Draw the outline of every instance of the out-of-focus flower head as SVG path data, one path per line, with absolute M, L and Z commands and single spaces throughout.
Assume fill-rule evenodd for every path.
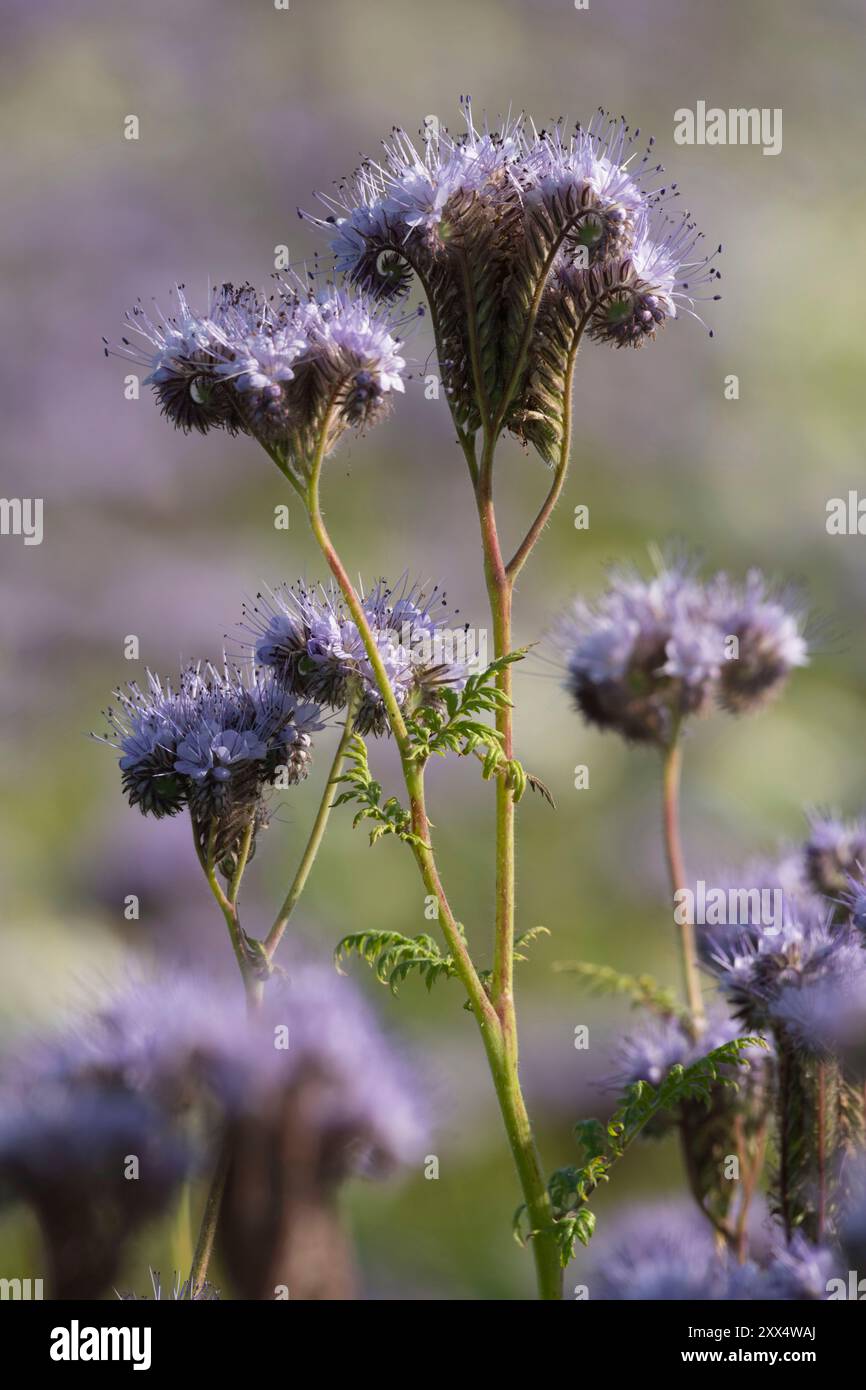
M 758 708 L 778 693 L 793 670 L 808 664 L 808 646 L 802 630 L 802 614 L 793 595 L 771 591 L 764 576 L 758 570 L 751 570 L 742 585 L 736 585 L 725 575 L 718 575 L 708 587 L 711 608 L 726 640 L 726 659 L 720 670 L 718 697 L 723 707 L 736 714 Z
M 639 1207 L 623 1215 L 609 1234 L 602 1232 L 593 1240 L 593 1256 L 586 1278 L 591 1298 L 621 1301 L 755 1301 L 824 1300 L 827 1296 L 827 1283 L 838 1261 L 827 1247 L 811 1244 L 798 1232 L 788 1247 L 777 1245 L 759 1259 L 740 1264 L 730 1253 L 718 1250 L 708 1223 L 702 1221 L 694 1209 L 672 1204 Z
M 861 1276 L 866 1268 L 866 1162 L 862 1155 L 852 1166 L 848 1176 L 846 1198 L 839 1224 L 839 1238 L 842 1249 L 850 1267 L 858 1271 Z
M 784 985 L 771 1005 L 770 1014 L 774 1027 L 783 1030 L 787 1040 L 807 1055 L 818 1059 L 839 1058 L 844 1061 L 847 1072 L 863 1079 L 866 1060 L 866 951 L 847 951 L 829 974 Z
M 799 1232 L 795 1232 L 789 1244 L 785 1245 L 779 1244 L 770 1258 L 766 1271 L 770 1290 L 766 1296 L 774 1299 L 796 1301 L 820 1301 L 826 1299 L 828 1281 L 838 1272 L 839 1262 L 838 1255 L 825 1246 L 813 1245 Z
M 675 1017 L 665 1018 L 657 1017 L 642 1021 L 640 1026 L 622 1040 L 617 1053 L 617 1071 L 609 1080 L 620 1089 L 643 1079 L 657 1088 L 675 1065 L 687 1067 L 702 1059 L 710 1052 L 742 1036 L 742 1028 L 724 1009 L 718 1007 L 711 1011 L 701 1032 L 696 1036 L 682 1019 Z M 746 1060 L 759 1063 L 765 1055 L 760 1049 L 750 1051 Z M 742 1070 L 735 1069 L 739 1079 Z
M 687 716 L 707 714 L 714 702 L 741 714 L 757 707 L 780 687 L 792 669 L 806 661 L 805 645 L 790 614 L 775 600 L 767 600 L 764 579 L 753 570 L 742 591 L 736 591 L 724 574 L 702 583 L 694 563 L 673 558 L 657 561 L 657 573 L 646 581 L 634 567 L 613 569 L 607 590 L 593 605 L 578 597 L 558 633 L 567 660 L 566 687 L 586 721 L 635 741 L 667 745 Z
M 567 662 L 566 686 L 583 718 L 603 729 L 612 729 L 630 740 L 667 745 L 685 717 L 707 713 L 723 658 L 720 635 L 707 610 L 705 594 L 690 564 L 666 562 L 649 581 L 632 568 L 613 570 L 607 590 L 594 605 L 579 597 L 558 631 Z
M 253 635 L 256 662 L 274 673 L 274 678 L 292 696 L 308 699 L 337 710 L 345 707 L 354 686 L 360 689 L 360 700 L 354 723 L 360 733 L 382 734 L 388 729 L 385 709 L 359 629 L 334 585 L 313 587 L 300 583 L 258 595 L 256 603 L 245 614 L 246 627 Z M 417 706 L 436 704 L 443 686 L 460 690 L 468 674 L 466 632 L 446 625 L 446 595 L 437 585 L 429 589 L 403 581 L 394 588 L 381 580 L 360 600 L 398 704 L 407 711 Z
M 644 1301 L 718 1300 L 726 1298 L 731 1271 L 731 1260 L 716 1250 L 709 1226 L 695 1211 L 675 1204 L 659 1204 L 630 1210 L 619 1219 L 608 1233 L 601 1232 L 593 1241 L 591 1262 L 585 1278 L 591 1300 Z
M 8 1059 L 0 1079 L 0 1178 L 12 1193 L 35 1205 L 49 1245 L 54 1283 L 70 1296 L 96 1296 L 113 1274 L 125 1241 L 140 1222 L 164 1208 L 187 1173 L 212 1159 L 217 1140 L 228 1130 L 237 1136 L 251 1126 L 264 1134 L 277 1116 L 302 1129 L 317 1166 L 315 1178 L 330 1190 L 352 1173 L 376 1173 L 419 1156 L 427 1129 L 415 1074 L 386 1041 L 351 985 L 326 968 L 303 964 L 286 983 L 272 982 L 259 1015 L 249 1018 L 241 993 L 191 975 L 126 980 L 48 1037 L 31 1039 Z M 281 1185 L 308 1179 L 279 1169 Z M 186 1122 L 191 1112 L 206 1120 L 194 1127 Z M 129 1180 L 130 1158 L 137 1160 L 136 1181 Z
M 780 1005 L 791 998 L 790 990 L 812 990 L 815 986 L 843 988 L 845 980 L 861 973 L 866 957 L 859 934 L 848 925 L 835 923 L 819 903 L 802 899 L 785 899 L 782 920 L 769 928 L 744 930 L 737 940 L 728 939 L 717 951 L 704 951 L 705 962 L 717 977 L 735 1015 L 748 1027 L 765 1028 L 779 1022 L 776 1012 Z
M 658 1088 L 675 1066 L 689 1067 L 720 1047 L 742 1036 L 743 1028 L 725 1008 L 717 1004 L 711 1009 L 700 1034 L 695 1034 L 682 1019 L 673 1016 L 646 1019 L 622 1040 L 616 1054 L 616 1069 L 608 1080 L 618 1091 L 643 1080 Z M 711 1106 L 700 1102 L 693 1107 L 717 1129 L 717 1117 L 724 1111 L 735 1112 L 747 1119 L 752 1112 L 763 1108 L 769 1076 L 770 1053 L 756 1046 L 741 1054 L 744 1065 L 721 1068 L 721 1083 L 714 1088 Z M 653 1120 L 646 1130 L 647 1137 L 662 1136 L 677 1122 L 677 1116 L 665 1111 Z
M 801 857 L 796 849 L 784 849 L 777 857 L 757 856 L 736 869 L 726 868 L 712 875 L 710 882 L 704 882 L 702 920 L 695 920 L 698 952 L 702 961 L 710 967 L 714 956 L 728 947 L 737 948 L 745 938 L 758 940 L 767 929 L 783 923 L 792 913 L 791 904 L 803 899 L 815 909 L 821 910 L 803 877 Z M 693 904 L 698 902 L 700 892 L 697 884 L 692 888 Z
M 850 890 L 852 878 L 859 877 L 866 869 L 866 824 L 859 819 L 848 822 L 830 814 L 814 812 L 809 816 L 809 833 L 803 847 L 803 855 L 806 874 L 815 892 L 836 900 Z

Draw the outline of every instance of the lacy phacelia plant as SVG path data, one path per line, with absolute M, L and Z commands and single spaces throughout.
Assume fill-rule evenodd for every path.
M 683 727 L 691 718 L 709 713 L 715 705 L 739 715 L 759 709 L 780 692 L 791 672 L 809 661 L 802 614 L 788 593 L 774 593 L 759 572 L 751 571 L 741 586 L 722 573 L 705 582 L 690 561 L 661 560 L 655 575 L 647 581 L 634 569 L 616 569 L 602 598 L 593 606 L 580 597 L 560 625 L 559 640 L 565 654 L 567 690 L 585 721 L 633 742 L 656 746 L 662 753 L 665 845 L 672 888 L 675 895 L 687 887 L 678 822 Z M 702 1014 L 693 923 L 684 919 L 678 922 L 689 1006 L 696 1019 Z
M 703 1279 L 721 1297 L 748 1281 L 749 1216 L 761 1175 L 775 1062 L 758 1031 L 772 1032 L 780 1060 L 798 1046 L 784 966 L 778 994 L 744 1010 L 748 988 L 728 989 L 734 1010 L 705 1019 L 693 923 L 680 929 L 688 997 L 684 1005 L 650 980 L 576 963 L 585 980 L 626 995 L 659 1019 L 652 1039 L 633 1040 L 620 1060 L 622 1096 L 607 1125 L 585 1120 L 577 1128 L 583 1164 L 545 1175 L 518 1078 L 514 966 L 539 930 L 515 931 L 515 807 L 526 787 L 545 790 L 521 765 L 514 748 L 512 696 L 514 585 L 552 514 L 565 481 L 570 452 L 573 378 L 581 342 L 639 347 L 715 293 L 719 273 L 688 213 L 676 214 L 677 186 L 665 183 L 652 148 L 623 122 L 598 113 L 587 127 L 537 126 L 523 117 L 476 129 L 467 99 L 464 132 L 456 137 L 428 122 L 419 145 L 395 130 L 378 160 L 365 160 L 316 216 L 302 214 L 328 238 L 336 284 L 288 276 L 266 297 L 249 286 L 220 285 L 203 311 L 193 311 L 181 286 L 170 315 L 134 308 L 120 354 L 144 364 L 161 411 L 181 430 L 241 432 L 257 441 L 300 497 L 333 582 L 327 588 L 297 584 L 260 595 L 243 620 L 251 667 L 245 674 L 195 669 L 171 690 L 155 681 L 122 697 L 111 722 L 129 800 L 155 815 L 190 809 L 202 868 L 226 920 L 253 1014 L 268 1019 L 279 970 L 273 958 L 312 868 L 334 805 L 353 803 L 373 842 L 390 833 L 410 848 L 442 936 L 409 936 L 369 923 L 340 941 L 340 956 L 355 950 L 393 988 L 416 971 L 427 984 L 457 978 L 478 1025 L 523 1196 L 515 1231 L 531 1247 L 541 1297 L 561 1297 L 562 1267 L 593 1230 L 592 1193 L 640 1135 L 678 1127 L 692 1194 L 727 1251 Z M 665 843 L 674 893 L 686 886 L 677 810 L 681 727 L 714 704 L 737 715 L 766 704 L 807 656 L 799 610 L 754 573 L 738 585 L 721 576 L 705 584 L 688 566 L 669 564 L 651 581 L 620 572 L 600 605 L 578 605 L 566 633 L 568 689 L 586 720 L 663 752 Z M 321 499 L 324 464 L 346 432 L 376 425 L 407 380 L 399 302 L 417 280 L 427 301 L 442 383 L 476 504 L 494 650 L 491 663 L 477 670 L 448 633 L 439 591 L 381 582 L 365 593 L 356 586 L 325 524 Z M 262 1296 L 280 1263 L 310 1269 L 303 1224 L 250 1206 L 249 1185 L 279 1188 L 281 1155 L 303 1151 L 331 1172 L 331 1145 L 299 1130 L 299 1112 L 278 1095 L 270 1108 L 227 1126 L 233 1178 L 217 1163 L 189 1288 L 192 1297 L 204 1289 L 208 1254 L 220 1225 L 233 1281 L 249 1296 Z M 445 887 L 427 809 L 426 768 L 433 755 L 473 757 L 495 789 L 495 877 L 488 958 L 459 922 Z M 277 917 L 261 937 L 240 926 L 240 888 L 279 767 L 287 785 L 303 776 L 320 707 L 343 728 L 306 846 Z M 501 543 L 493 491 L 497 447 L 510 433 L 552 466 L 546 496 L 510 556 Z M 384 797 L 364 740 L 388 733 L 396 747 L 406 795 Z M 733 1205 L 718 1165 L 733 1150 L 741 1162 L 742 1192 Z M 736 948 L 739 974 L 766 969 L 767 953 L 755 944 Z M 782 1216 L 789 1261 L 800 1259 L 795 1217 Z M 704 956 L 723 975 L 721 944 Z M 380 1075 L 368 1058 L 364 1074 L 375 1089 Z M 327 1183 L 318 1183 L 316 1201 L 328 1207 Z M 765 1263 L 753 1288 L 768 1288 Z

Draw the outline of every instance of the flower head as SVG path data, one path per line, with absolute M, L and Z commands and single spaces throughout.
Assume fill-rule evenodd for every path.
M 650 205 L 650 194 L 641 186 L 648 176 L 661 173 L 661 166 L 652 162 L 653 140 L 635 167 L 635 150 L 640 131 L 632 133 L 623 119 L 615 119 L 600 109 L 586 129 L 579 124 L 569 133 L 561 120 L 539 131 L 533 129 L 519 166 L 519 184 L 528 210 L 540 203 L 562 230 L 562 262 L 573 265 L 575 252 L 583 251 L 579 263 L 586 267 L 625 253 L 631 247 L 636 221 Z
M 116 694 L 118 704 L 105 712 L 111 730 L 106 740 L 119 750 L 123 789 L 132 805 L 138 805 L 144 814 L 171 815 L 188 806 L 204 845 L 214 831 L 217 857 L 228 851 L 251 818 L 262 824 L 261 801 L 265 786 L 294 784 L 307 775 L 312 732 L 323 726 L 316 706 L 291 700 L 268 672 L 196 665 L 183 670 L 177 689 L 149 672 L 146 689 L 134 682 Z
M 718 576 L 709 587 L 710 604 L 726 638 L 726 655 L 730 647 L 730 655 L 721 668 L 718 691 L 720 703 L 734 713 L 747 712 L 762 705 L 778 692 L 794 669 L 808 664 L 808 648 L 803 634 L 800 614 L 786 595 L 771 593 L 764 576 L 756 570 L 751 570 L 741 586 L 735 585 L 724 575 Z
M 587 269 L 572 266 L 566 259 L 559 262 L 558 277 L 564 291 L 574 296 L 580 317 L 586 316 L 590 336 L 618 347 L 639 347 L 656 336 L 657 329 L 677 316 L 679 306 L 696 317 L 695 306 L 701 296 L 718 300 L 720 295 L 703 296 L 698 293 L 720 277 L 712 262 L 722 249 L 702 258 L 696 254 L 702 236 L 687 215 L 677 220 L 667 216 L 653 220 L 645 210 L 638 215 L 632 242 L 618 258 L 605 260 Z
M 691 1208 L 671 1203 L 638 1207 L 621 1218 L 610 1234 L 597 1237 L 593 1242 L 593 1258 L 586 1278 L 592 1298 L 616 1300 L 683 1301 L 687 1300 L 748 1301 L 823 1300 L 827 1295 L 827 1283 L 836 1262 L 832 1251 L 810 1243 L 798 1232 L 787 1247 L 776 1246 L 756 1259 L 740 1265 L 730 1252 L 718 1250 L 709 1225 Z
M 394 322 L 367 298 L 332 289 L 314 295 L 297 275 L 279 282 L 277 293 L 265 298 L 249 285 L 224 284 L 212 292 L 208 313 L 199 315 L 190 308 L 183 286 L 176 290 L 178 309 L 167 315 L 157 308 L 149 315 L 139 303 L 126 317 L 137 342 L 124 338 L 118 353 L 150 368 L 146 379 L 168 419 L 184 431 L 220 428 L 251 434 L 303 476 L 320 444 L 329 453 L 347 428 L 366 428 L 378 418 L 394 392 L 402 392 L 405 364 Z
M 606 593 L 593 605 L 579 598 L 559 630 L 567 661 L 566 687 L 586 720 L 603 728 L 612 728 L 628 739 L 666 745 L 686 717 L 708 713 L 714 702 L 737 713 L 752 711 L 778 690 L 793 667 L 806 662 L 806 648 L 793 616 L 779 600 L 768 598 L 766 584 L 757 570 L 750 573 L 743 589 L 736 589 L 724 574 L 702 583 L 693 564 L 668 559 L 648 581 L 633 569 L 614 569 Z
M 414 268 L 427 275 L 436 257 L 446 255 L 452 238 L 460 233 L 463 212 L 470 201 L 491 207 L 512 184 L 511 171 L 523 150 L 522 119 L 504 121 L 499 127 L 476 129 L 469 97 L 461 102 L 466 132 L 455 137 L 446 130 L 425 126 L 422 151 L 404 130 L 396 127 L 384 145 L 382 160 L 365 159 L 351 177 L 340 183 L 336 195 L 319 195 L 327 214 L 323 217 L 300 213 L 328 235 L 337 271 L 358 288 L 382 298 L 393 298 L 407 291 Z
M 594 606 L 579 598 L 560 629 L 567 660 L 566 687 L 585 719 L 603 729 L 612 728 L 630 740 L 667 744 L 683 717 L 707 712 L 723 657 L 720 635 L 707 610 L 704 592 L 689 566 L 668 563 L 647 582 L 635 570 L 614 570 L 607 591 Z
M 383 1037 L 349 982 L 316 965 L 301 965 L 286 984 L 273 984 L 258 1015 L 250 1019 L 239 992 L 188 974 L 126 979 L 45 1038 L 31 1038 L 7 1059 L 0 1080 L 0 1179 L 36 1208 L 49 1245 L 55 1296 L 96 1297 L 112 1277 L 125 1241 L 141 1221 L 163 1209 L 185 1176 L 211 1160 L 215 1142 L 228 1130 L 236 1142 L 249 1125 L 266 1134 L 276 1113 L 302 1129 L 317 1172 L 303 1174 L 270 1155 L 281 1189 L 316 1178 L 330 1191 L 349 1174 L 378 1172 L 418 1156 L 424 1143 L 426 1122 L 416 1077 Z M 137 1182 L 128 1181 L 130 1154 L 138 1159 Z M 186 1124 L 192 1112 L 200 1123 Z
M 802 851 L 806 875 L 815 892 L 833 899 L 845 894 L 866 869 L 866 823 L 860 820 L 846 821 L 828 814 L 815 812 L 809 817 L 809 833 Z
M 637 132 L 600 110 L 588 126 L 569 129 L 560 120 L 540 129 L 522 116 L 477 129 L 469 99 L 461 100 L 467 130 L 460 137 L 425 127 L 423 149 L 400 130 L 394 132 L 380 161 L 368 160 L 324 202 L 327 216 L 309 218 L 328 235 L 337 271 L 362 290 L 385 300 L 404 294 L 417 274 L 436 318 L 440 373 L 456 423 L 471 432 L 502 407 L 504 426 L 535 447 L 549 463 L 562 442 L 564 398 L 570 389 L 570 364 L 586 326 L 593 338 L 638 345 L 683 307 L 691 313 L 703 290 L 719 273 L 697 251 L 699 238 L 691 219 L 649 218 L 666 198 L 677 196 L 676 184 L 660 188 L 652 140 L 640 156 Z
M 810 998 L 812 989 L 817 986 L 842 987 L 846 979 L 862 972 L 866 958 L 858 933 L 849 926 L 834 924 L 831 916 L 816 903 L 803 898 L 786 900 L 783 921 L 771 929 L 745 929 L 738 939 L 721 947 L 709 957 L 709 968 L 716 974 L 736 1016 L 748 1026 L 760 1028 L 780 1024 L 790 1003 L 791 991 L 810 991 L 803 999 Z
M 593 1256 L 586 1278 L 591 1298 L 621 1301 L 641 1301 L 718 1300 L 726 1297 L 732 1265 L 731 1261 L 715 1249 L 709 1226 L 695 1212 L 677 1205 L 659 1205 L 630 1211 L 618 1221 L 609 1233 L 593 1242 Z
M 372 424 L 384 408 L 393 392 L 403 393 L 405 389 L 402 374 L 406 364 L 400 353 L 400 341 L 393 336 L 392 324 L 369 298 L 352 297 L 344 290 L 332 290 L 302 305 L 300 310 L 308 338 L 307 348 L 301 365 L 299 391 L 323 392 L 322 410 L 330 394 L 335 399 L 341 421 L 355 428 Z
M 345 707 L 354 687 L 361 693 L 355 721 L 358 732 L 381 734 L 387 729 L 386 712 L 362 636 L 338 591 L 333 586 L 314 588 L 300 583 L 258 596 L 257 604 L 246 614 L 247 626 L 253 636 L 256 661 L 271 671 L 287 692 L 338 710 Z M 460 689 L 468 674 L 458 640 L 456 652 L 453 632 L 442 622 L 446 606 L 445 594 L 436 585 L 430 590 L 404 582 L 394 589 L 381 580 L 362 599 L 363 610 L 376 640 L 377 648 L 399 706 L 409 709 L 417 704 L 435 704 L 442 686 Z

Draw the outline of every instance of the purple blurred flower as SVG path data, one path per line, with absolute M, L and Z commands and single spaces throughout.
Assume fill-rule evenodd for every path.
M 594 605 L 577 598 L 569 617 L 560 624 L 559 633 L 567 661 L 566 687 L 585 719 L 603 729 L 613 729 L 628 739 L 665 745 L 684 717 L 707 712 L 723 658 L 722 638 L 708 611 L 705 594 L 690 565 L 669 561 L 647 582 L 635 569 L 614 569 L 607 590 Z
M 722 574 L 703 584 L 691 562 L 669 558 L 661 563 L 655 576 L 647 581 L 633 568 L 613 569 L 607 590 L 594 605 L 578 598 L 558 629 L 567 664 L 566 687 L 586 720 L 632 740 L 667 745 L 685 717 L 707 713 L 714 700 L 738 713 L 753 709 L 778 689 L 793 668 L 806 662 L 805 645 L 794 618 L 777 600 L 767 598 L 765 583 L 757 571 L 751 571 L 741 592 Z M 738 648 L 731 648 L 731 638 L 737 637 Z
M 833 899 L 843 894 L 850 886 L 851 877 L 866 869 L 866 823 L 858 819 L 848 822 L 830 814 L 815 812 L 809 816 L 809 833 L 803 849 L 805 869 L 815 892 Z
M 859 934 L 848 926 L 834 924 L 830 916 L 820 906 L 804 900 L 785 901 L 785 915 L 782 924 L 774 930 L 744 931 L 736 941 L 729 941 L 712 953 L 704 952 L 708 967 L 717 977 L 734 1013 L 749 1027 L 763 1028 L 781 1020 L 777 1013 L 778 1007 L 790 1007 L 791 991 L 809 990 L 801 1002 L 819 999 L 810 992 L 817 986 L 842 988 L 846 980 L 862 973 L 866 957 Z M 808 1015 L 800 1015 L 803 1023 Z

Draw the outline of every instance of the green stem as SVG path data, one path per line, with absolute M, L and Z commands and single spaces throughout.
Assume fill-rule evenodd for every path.
M 247 995 L 248 1006 L 252 1010 L 256 1008 L 261 998 L 262 988 L 247 949 L 240 921 L 237 901 L 242 876 L 249 854 L 254 826 L 252 819 L 244 834 L 236 868 L 227 896 L 219 881 L 215 861 L 215 843 L 218 826 L 216 821 L 212 822 L 206 852 L 202 852 L 197 836 L 194 831 L 197 852 L 210 889 L 223 915 Z
M 687 888 L 687 879 L 681 841 L 679 807 L 682 760 L 682 747 L 676 730 L 663 754 L 663 822 L 665 851 L 671 887 L 674 896 Z M 704 1019 L 704 1009 L 699 975 L 694 926 L 685 913 L 683 921 L 678 924 L 680 950 L 687 1001 L 697 1030 L 701 1031 Z
M 234 872 L 226 894 L 218 880 L 215 859 L 215 843 L 218 826 L 215 819 L 211 826 L 206 851 L 202 850 L 194 825 L 194 838 L 197 855 L 211 890 L 224 916 L 246 993 L 248 1009 L 252 1014 L 261 1002 L 263 986 L 252 969 L 239 919 L 238 900 L 243 875 L 249 859 L 255 827 L 255 818 L 251 817 L 242 837 Z M 206 1200 L 190 1272 L 190 1293 L 193 1298 L 204 1285 L 215 1239 L 230 1157 L 229 1141 L 224 1138 Z
M 430 842 L 430 826 L 426 810 L 423 768 L 413 756 L 408 731 L 361 603 L 327 531 L 321 511 L 319 483 L 329 420 L 325 419 L 316 456 L 311 462 L 307 501 L 312 530 L 361 635 L 399 753 L 409 800 L 413 832 L 416 838 L 412 848 L 426 890 L 437 899 L 439 921 L 480 1030 L 533 1232 L 532 1246 L 540 1295 L 546 1299 L 561 1298 L 561 1273 L 558 1244 L 552 1218 L 551 1205 L 520 1088 L 517 1072 L 512 1010 L 505 1010 L 510 1029 L 507 1038 L 499 1014 L 484 990 L 444 891 Z
M 578 326 L 569 355 L 565 377 L 565 394 L 563 402 L 563 432 L 560 448 L 560 452 L 551 486 L 545 499 L 523 540 L 506 566 L 506 573 L 513 584 L 544 529 L 559 499 L 567 474 L 570 456 L 573 418 L 572 392 L 575 364 L 585 322 L 585 318 Z
M 359 692 L 353 691 L 346 709 L 344 728 L 328 775 L 316 817 L 302 857 L 289 890 L 264 944 L 268 956 L 272 957 L 278 946 L 291 915 L 302 893 L 324 837 L 337 792 L 347 749 L 353 733 L 355 715 L 359 700 Z
M 192 1298 L 199 1292 L 206 1281 L 208 1268 L 213 1250 L 230 1161 L 230 1146 L 227 1140 L 223 1140 L 206 1201 L 190 1272 L 190 1293 Z

